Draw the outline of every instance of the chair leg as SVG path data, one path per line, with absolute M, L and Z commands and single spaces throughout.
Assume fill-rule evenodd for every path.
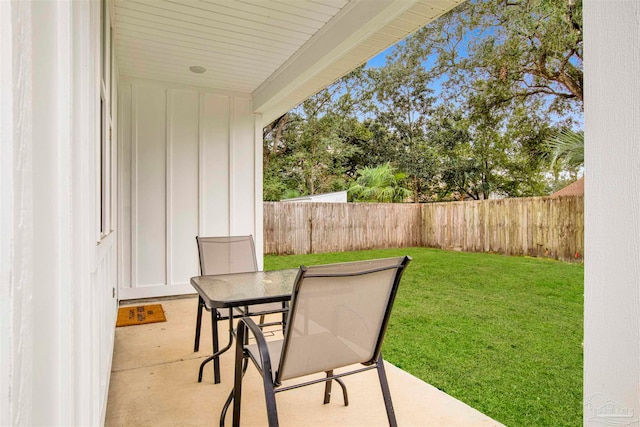
M 337 378 L 335 380 L 340 386 L 342 390 L 343 394 L 344 406 L 348 406 L 349 404 L 348 396 L 346 386 L 342 380 L 343 379 Z
M 397 427 L 397 423 L 394 410 L 392 403 L 390 392 L 386 375 L 384 368 L 382 356 L 379 355 L 376 365 L 381 387 L 386 410 L 389 423 L 390 427 Z
M 339 384 L 342 390 L 343 394 L 344 405 L 347 406 L 349 405 L 348 396 L 346 386 L 343 381 L 339 378 L 335 378 L 325 382 L 325 389 L 324 404 L 330 403 L 331 394 L 332 388 L 332 382 L 335 381 Z M 329 370 L 331 371 L 326 371 L 327 379 L 333 375 L 333 370 Z
M 239 427 L 240 423 L 240 415 L 241 405 L 242 389 L 243 371 L 242 366 L 245 358 L 244 353 L 244 342 L 246 330 L 246 327 L 243 323 L 239 322 L 237 333 L 237 338 L 235 358 L 234 381 L 234 386 L 230 398 L 233 399 L 233 427 Z
M 238 321 L 235 361 L 235 371 L 233 395 L 233 427 L 240 427 L 242 381 L 243 373 L 242 360 L 249 357 L 244 350 L 245 334 L 248 334 L 247 325 L 244 321 Z M 277 427 L 279 426 L 272 372 L 268 356 L 265 362 L 263 358 L 263 366 L 260 373 L 263 381 L 266 407 L 269 427 Z M 256 336 L 262 358 L 265 351 L 267 351 L 265 340 L 260 340 L 261 337 Z
M 234 395 L 234 389 L 232 389 L 225 403 L 221 412 L 220 421 L 220 427 L 224 427 L 227 412 L 233 401 Z M 248 358 L 244 358 L 243 366 L 242 368 L 242 372 L 243 378 L 245 374 L 248 366 L 248 362 L 249 362 Z M 234 380 L 235 382 L 235 377 Z
M 325 381 L 325 392 L 323 404 L 328 404 L 330 403 L 332 384 L 333 380 L 329 380 Z M 333 374 L 333 370 L 329 370 L 331 371 L 326 371 L 327 378 L 331 377 Z
M 276 402 L 274 389 L 272 376 L 270 372 L 263 372 L 262 375 L 263 379 L 265 396 L 268 421 L 269 427 L 279 427 Z
M 198 305 L 197 316 L 194 347 L 194 352 L 198 352 L 199 350 L 200 336 L 201 330 L 202 314 L 204 303 L 202 297 L 198 296 Z
M 236 352 L 235 374 L 233 393 L 232 397 L 233 401 L 233 427 L 240 427 L 241 400 L 243 371 L 244 347 L 242 343 L 246 332 L 246 327 L 242 323 L 238 329 Z M 262 372 L 263 379 L 269 427 L 279 427 L 278 420 L 274 389 L 272 381 L 271 372 Z

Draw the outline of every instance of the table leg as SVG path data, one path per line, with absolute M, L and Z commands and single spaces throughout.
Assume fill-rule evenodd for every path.
M 213 308 L 211 312 L 212 322 L 212 335 L 213 351 L 213 355 L 218 354 L 219 348 L 218 334 L 217 317 L 217 310 Z M 214 378 L 214 383 L 216 384 L 220 383 L 220 369 L 219 356 L 215 356 L 213 360 Z
M 233 313 L 231 307 L 229 310 L 229 342 L 223 349 L 219 349 L 218 339 L 217 316 L 216 309 L 212 308 L 211 312 L 212 316 L 212 330 L 213 354 L 203 361 L 200 366 L 198 378 L 198 382 L 202 381 L 204 368 L 207 363 L 213 360 L 214 382 L 216 384 L 220 383 L 220 369 L 219 356 L 223 353 L 231 348 L 233 341 Z
M 199 350 L 200 336 L 201 328 L 202 314 L 204 303 L 204 301 L 200 295 L 198 298 L 197 320 L 196 325 L 196 332 L 194 346 L 194 352 L 198 352 Z

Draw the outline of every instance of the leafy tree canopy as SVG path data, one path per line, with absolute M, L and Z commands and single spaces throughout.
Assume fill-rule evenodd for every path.
M 382 67 L 357 69 L 269 125 L 264 129 L 264 154 L 265 200 L 277 200 L 285 195 L 299 195 L 349 189 L 354 200 L 374 200 L 379 189 L 397 185 L 411 192 L 413 201 L 451 200 L 544 195 L 559 184 L 562 170 L 575 171 L 575 165 L 552 160 L 557 147 L 547 142 L 562 129 L 570 129 L 580 125 L 583 105 L 582 30 L 582 0 L 473 0 L 464 3 L 420 30 L 395 47 Z M 397 184 L 381 185 L 372 179 L 383 172 L 386 179 L 396 175 Z M 391 197 L 395 201 L 409 200 L 405 194 Z
M 417 32 L 398 47 L 395 57 L 408 57 L 434 63 L 429 72 L 433 78 L 440 78 L 448 99 L 461 101 L 469 94 L 485 98 L 491 106 L 510 106 L 512 102 L 533 99 L 543 99 L 548 110 L 562 114 L 568 111 L 581 111 L 583 106 L 583 51 L 582 0 L 476 0 L 463 3 L 451 12 L 437 19 Z

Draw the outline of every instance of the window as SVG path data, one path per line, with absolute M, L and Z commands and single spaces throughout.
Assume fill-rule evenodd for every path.
M 113 198 L 112 179 L 114 175 L 113 158 L 113 122 L 112 118 L 111 91 L 112 80 L 111 75 L 112 53 L 112 31 L 108 4 L 106 0 L 101 0 L 100 5 L 100 130 L 100 146 L 97 151 L 97 167 L 99 191 L 99 240 L 107 236 L 113 229 L 113 215 L 112 202 Z

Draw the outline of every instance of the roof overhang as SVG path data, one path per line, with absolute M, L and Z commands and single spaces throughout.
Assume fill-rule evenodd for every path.
M 397 0 L 353 0 L 331 21 L 280 68 L 253 92 L 254 111 L 264 114 L 264 123 L 268 123 L 310 96 L 314 94 L 384 50 L 448 11 L 464 0 L 425 0 L 419 1 Z
M 282 2 L 273 0 L 183 0 L 179 1 L 157 0 L 115 0 L 115 44 L 120 75 L 130 77 L 143 78 L 246 94 L 252 96 L 254 112 L 262 114 L 264 123 L 268 123 L 377 54 L 451 9 L 465 0 L 291 0 Z M 193 65 L 202 66 L 208 70 L 199 76 L 188 70 Z

